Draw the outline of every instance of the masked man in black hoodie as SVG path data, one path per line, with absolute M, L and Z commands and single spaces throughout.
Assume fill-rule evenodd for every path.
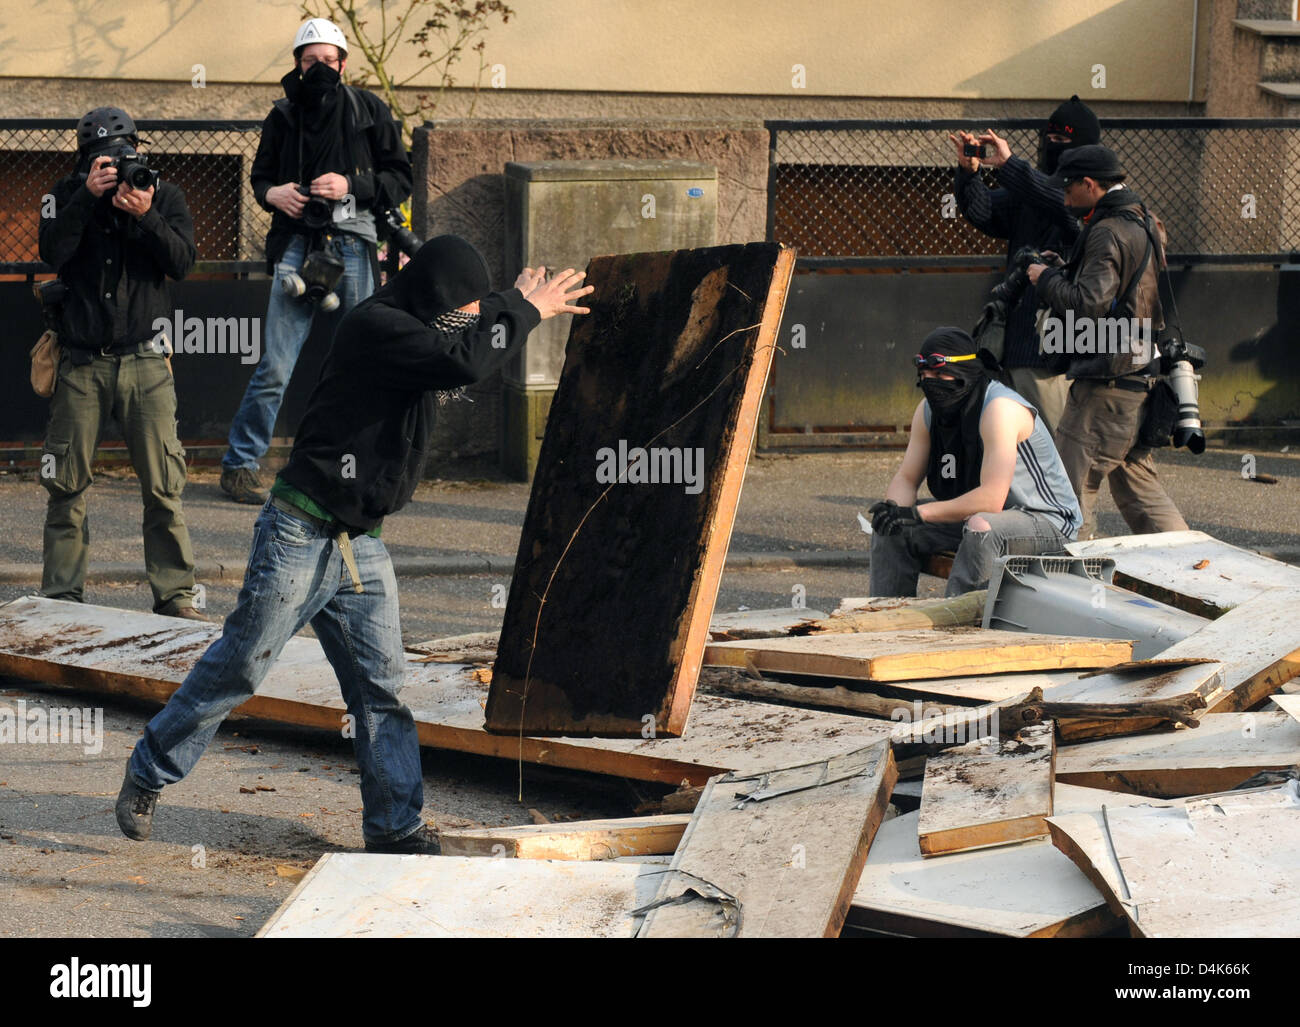
M 359 766 L 366 851 L 437 854 L 439 842 L 422 821 L 422 777 L 414 719 L 398 697 L 405 667 L 394 570 L 380 536 L 383 519 L 409 502 L 424 469 L 440 393 L 478 381 L 511 359 L 540 320 L 564 313 L 585 314 L 575 303 L 593 289 L 581 286 L 582 273 L 567 270 L 546 281 L 543 269 L 525 269 L 510 291 L 490 294 L 489 268 L 474 246 L 456 236 L 441 236 L 426 243 L 396 277 L 342 320 L 288 459 L 257 521 L 243 587 L 219 639 L 210 646 L 162 711 L 148 724 L 129 761 L 115 813 L 124 834 L 139 841 L 149 836 L 158 792 L 186 775 L 200 758 L 226 714 L 252 696 L 290 638 L 309 622 L 339 679 Z
M 1019 394 L 990 377 L 971 337 L 959 328 L 943 327 L 930 332 L 914 359 L 924 399 L 917 405 L 903 462 L 887 489 L 886 498 L 871 507 L 873 533 L 870 560 L 870 593 L 874 596 L 916 596 L 919 574 L 928 556 L 955 549 L 956 553 L 946 590 L 949 597 L 986 587 L 997 557 L 1060 552 L 1075 536 L 1082 519 L 1079 507 L 1052 440 L 1035 408 Z M 921 482 L 925 480 L 935 501 L 917 503 Z
M 236 502 L 260 504 L 267 498 L 258 474 L 259 462 L 269 448 L 279 407 L 318 308 L 326 311 L 333 302 L 326 291 L 309 288 L 320 276 L 342 273 L 331 289 L 342 314 L 372 293 L 377 277 L 376 246 L 385 211 L 400 204 L 411 192 L 411 171 L 398 127 L 384 103 L 372 93 L 340 83 L 349 53 L 342 30 L 326 19 L 313 18 L 300 27 L 294 41 L 295 66 L 281 81 L 285 94 L 266 118 L 250 175 L 255 199 L 274 216 L 266 241 L 267 272 L 274 275 L 263 336 L 265 349 L 230 426 L 228 449 L 222 460 L 221 488 Z M 294 297 L 285 292 L 285 281 L 308 288 L 304 294 Z
M 965 131 L 949 137 L 956 144 L 958 159 L 955 186 L 958 207 L 969 222 L 986 234 L 1007 241 L 1008 272 L 1015 256 L 1023 247 L 1065 255 L 1080 231 L 1076 219 L 1066 208 L 1062 187 L 1051 179 L 1062 155 L 1074 148 L 1099 142 L 1100 132 L 1098 117 L 1075 95 L 1054 111 L 1040 135 L 1038 167 L 1013 154 L 1007 141 L 989 130 L 977 137 Z M 1016 390 L 1037 407 L 1048 431 L 1054 433 L 1065 407 L 1068 385 L 1064 377 L 1053 370 L 1040 350 L 1035 321 L 1039 300 L 1030 284 L 1007 311 L 1002 364 L 1010 374 Z M 997 169 L 997 187 L 990 189 L 979 175 L 981 163 Z M 964 155 L 965 144 L 983 144 L 987 154 L 984 158 Z

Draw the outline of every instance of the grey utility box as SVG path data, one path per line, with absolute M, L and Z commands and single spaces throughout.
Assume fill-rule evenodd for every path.
M 584 270 L 591 258 L 601 255 L 696 248 L 716 245 L 717 173 L 713 164 L 675 160 L 555 161 L 505 164 L 505 265 L 511 282 L 523 267 L 545 266 L 549 272 L 569 267 Z M 572 316 L 564 315 L 544 321 L 530 336 L 524 350 L 507 365 L 503 375 L 501 464 L 505 473 L 527 480 L 535 469 L 549 407 L 561 373 Z

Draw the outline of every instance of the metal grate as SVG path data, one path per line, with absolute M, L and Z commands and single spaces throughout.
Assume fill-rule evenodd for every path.
M 769 187 L 769 239 L 794 246 L 806 262 L 883 265 L 1001 263 L 1006 243 L 983 235 L 953 209 L 955 155 L 949 132 L 991 128 L 1009 141 L 1012 152 L 1036 164 L 1040 119 L 982 121 L 768 122 L 772 147 Z M 1115 151 L 1128 172 L 1130 184 L 1166 225 L 1171 262 L 1284 262 L 1300 258 L 1300 121 L 1276 119 L 1108 119 L 1102 121 L 1102 142 Z M 996 186 L 996 170 L 985 175 L 986 183 Z
M 137 125 L 146 158 L 162 177 L 182 188 L 194 221 L 200 271 L 245 271 L 262 269 L 263 244 L 272 217 L 255 202 L 249 178 L 262 127 L 261 121 L 139 121 Z M 0 119 L 0 273 L 30 273 L 47 269 L 39 262 L 38 231 L 42 198 L 57 180 L 72 172 L 75 164 L 75 134 L 72 119 Z

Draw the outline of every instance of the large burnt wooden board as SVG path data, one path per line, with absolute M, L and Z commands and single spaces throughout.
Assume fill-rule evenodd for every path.
M 520 543 L 486 710 L 486 730 L 503 734 L 632 737 L 682 735 L 694 691 L 794 260 L 793 250 L 763 243 L 599 258 L 588 266 L 590 316 L 574 319 L 561 378 L 552 404 Z

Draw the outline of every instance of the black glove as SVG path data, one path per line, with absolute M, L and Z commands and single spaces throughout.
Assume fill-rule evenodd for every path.
M 872 527 L 874 533 L 888 536 L 900 533 L 917 527 L 923 523 L 916 506 L 902 507 L 892 500 L 884 500 L 873 505 L 869 510 L 872 516 Z

